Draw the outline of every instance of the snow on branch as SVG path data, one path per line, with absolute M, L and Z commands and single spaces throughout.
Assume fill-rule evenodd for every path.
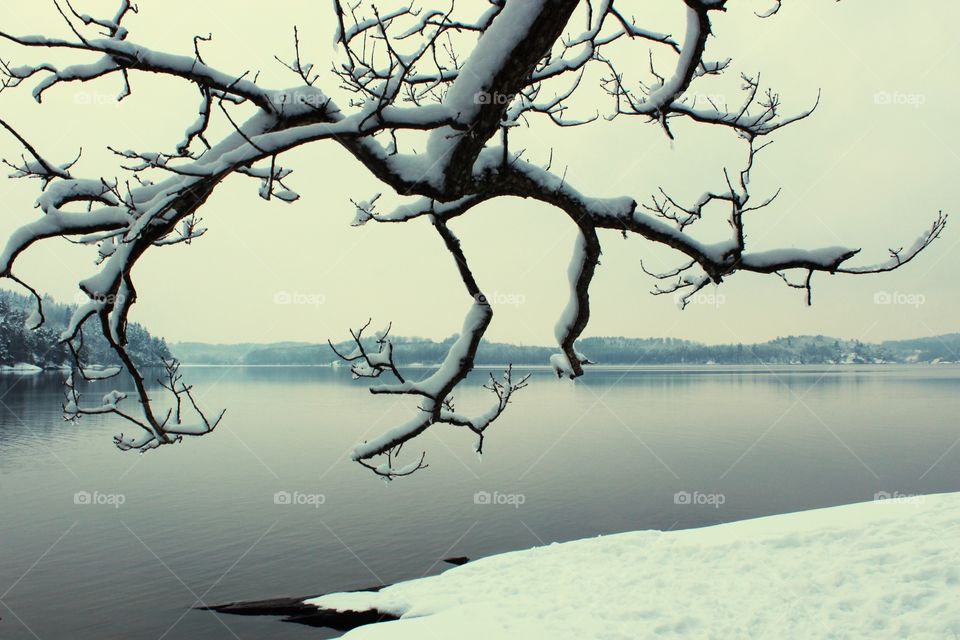
M 103 396 L 99 404 L 85 406 L 79 387 L 81 381 L 98 381 L 117 377 L 122 372 L 119 367 L 104 369 L 89 369 L 82 362 L 83 339 L 81 332 L 76 339 L 68 342 L 74 363 L 71 373 L 67 375 L 64 385 L 66 398 L 62 406 L 64 421 L 76 424 L 85 416 L 113 414 L 133 425 L 136 429 L 133 435 L 121 433 L 114 437 L 114 444 L 122 451 L 134 449 L 143 452 L 165 445 L 180 442 L 183 436 L 200 436 L 213 432 L 223 418 L 225 410 L 220 413 L 216 419 L 210 420 L 198 405 L 192 394 L 192 387 L 183 383 L 179 370 L 180 364 L 177 360 L 163 361 L 165 378 L 157 381 L 174 398 L 174 406 L 168 409 L 164 418 L 157 423 L 150 415 L 138 416 L 124 409 L 122 405 L 129 396 L 127 392 L 113 390 Z M 183 424 L 183 401 L 185 397 L 200 422 Z
M 595 227 L 585 219 L 581 219 L 580 235 L 578 235 L 572 259 L 568 269 L 569 297 L 567 304 L 555 326 L 555 336 L 562 352 L 551 357 L 551 363 L 558 377 L 574 378 L 583 374 L 582 365 L 591 363 L 587 357 L 575 350 L 575 342 L 587 325 L 590 313 L 589 300 L 589 288 L 599 261 L 601 250 Z
M 480 342 L 493 316 L 492 308 L 476 282 L 457 237 L 442 220 L 434 219 L 434 225 L 445 246 L 454 258 L 464 286 L 472 301 L 460 334 L 437 369 L 418 382 L 402 375 L 394 362 L 394 348 L 388 337 L 391 326 L 375 335 L 376 351 L 363 345 L 362 336 L 370 321 L 359 330 L 350 332 L 356 348 L 347 356 L 330 344 L 339 357 L 350 364 L 354 377 L 378 378 L 383 372 L 390 371 L 396 382 L 369 387 L 372 394 L 409 395 L 419 398 L 418 412 L 406 422 L 387 431 L 377 438 L 357 445 L 353 452 L 353 459 L 387 480 L 412 473 L 424 467 L 422 454 L 418 462 L 399 469 L 394 467 L 394 459 L 406 442 L 415 438 L 434 424 L 445 424 L 470 429 L 477 437 L 476 452 L 482 453 L 486 429 L 504 412 L 514 393 L 527 385 L 528 375 L 515 382 L 512 366 L 508 366 L 502 378 L 492 377 L 486 388 L 496 396 L 496 404 L 480 416 L 469 417 L 456 411 L 453 392 L 472 370 Z M 371 459 L 386 456 L 386 461 L 380 464 L 372 464 Z
M 376 333 L 374 337 L 376 351 L 364 346 L 363 339 L 363 334 L 370 326 L 372 319 L 368 319 L 367 323 L 357 330 L 350 330 L 352 341 L 354 348 L 349 354 L 344 354 L 328 339 L 328 345 L 341 360 L 349 364 L 354 379 L 363 378 L 379 378 L 381 374 L 388 371 L 402 384 L 405 380 L 394 363 L 394 347 L 388 336 L 392 328 L 392 322 L 384 329 Z
M 877 273 L 895 270 L 911 261 L 939 237 L 945 228 L 948 217 L 941 211 L 929 229 L 919 236 L 909 248 L 889 249 L 889 258 L 884 262 L 868 266 L 841 268 L 836 270 L 841 273 L 856 274 L 866 274 Z

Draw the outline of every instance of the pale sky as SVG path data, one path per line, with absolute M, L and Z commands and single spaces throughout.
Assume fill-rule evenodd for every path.
M 954 2 L 897 3 L 862 0 L 785 0 L 781 14 L 766 21 L 754 17 L 766 4 L 751 1 L 731 2 L 727 14 L 715 15 L 707 59 L 734 58 L 725 79 L 695 90 L 739 104 L 739 72 L 761 72 L 761 80 L 781 93 L 787 112 L 809 107 L 822 89 L 821 106 L 813 116 L 774 135 L 775 143 L 761 155 L 751 181 L 755 199 L 783 189 L 778 201 L 747 220 L 748 250 L 845 245 L 864 249 L 849 265 L 882 262 L 889 247 L 909 246 L 941 211 L 957 212 L 960 127 L 956 126 L 960 7 Z M 281 163 L 296 170 L 287 181 L 303 198 L 292 206 L 258 198 L 256 181 L 236 176 L 222 184 L 201 211 L 208 234 L 190 246 L 156 247 L 141 260 L 134 275 L 140 295 L 131 317 L 171 341 L 260 342 L 337 339 L 372 315 L 377 325 L 393 320 L 396 334 L 441 338 L 458 332 L 469 304 L 451 259 L 427 221 L 350 228 L 354 212 L 350 202 L 384 191 L 359 163 L 333 143 L 320 142 L 284 155 Z M 787 334 L 824 334 L 875 341 L 960 331 L 958 217 L 935 244 L 902 271 L 874 276 L 814 276 L 814 307 L 775 276 L 738 274 L 681 313 L 670 296 L 649 296 L 653 282 L 639 266 L 666 270 L 684 262 L 683 256 L 636 237 L 603 232 L 604 256 L 592 289 L 593 313 L 586 335 L 667 336 L 710 342 L 756 342 Z M 540 122 L 516 135 L 510 148 L 528 148 L 527 158 L 545 161 L 552 146 L 555 168 L 567 166 L 567 181 L 588 195 L 631 196 L 645 202 L 661 186 L 681 201 L 691 201 L 706 190 L 723 188 L 723 166 L 738 170 L 746 154 L 731 132 L 675 119 L 673 145 L 658 127 L 638 118 L 562 130 Z M 75 176 L 117 175 L 117 163 L 104 146 L 170 152 L 196 115 L 199 93 L 188 83 L 134 72 L 132 97 L 118 105 L 113 99 L 122 89 L 116 77 L 52 88 L 39 106 L 30 99 L 31 83 L 0 94 L 0 113 L 50 159 L 63 163 L 85 149 Z M 566 303 L 567 268 L 575 230 L 561 211 L 519 200 L 499 200 L 481 207 L 454 223 L 480 284 L 497 306 L 488 339 L 529 344 L 551 344 L 555 320 Z M 292 25 L 300 27 L 303 56 L 321 70 L 331 66 L 333 21 L 329 2 L 273 0 L 267 10 L 261 2 L 140 1 L 141 12 L 126 21 L 133 40 L 168 52 L 191 54 L 193 34 L 215 35 L 202 49 L 208 63 L 226 72 L 261 71 L 260 82 L 275 89 L 297 83 L 272 56 L 292 57 Z M 95 250 L 58 239 L 43 242 L 19 260 L 15 273 L 60 300 L 75 300 L 77 281 L 94 273 Z M 70 36 L 51 2 L 5 0 L 4 31 Z M 2 180 L 0 238 L 35 218 L 36 182 Z M 682 37 L 684 7 L 680 0 L 649 2 L 647 27 Z M 79 61 L 78 57 L 0 44 L 0 56 L 14 64 Z M 726 234 L 725 212 L 717 207 L 689 232 L 711 242 Z M 575 106 L 589 111 L 611 107 L 594 80 L 585 82 Z M 637 42 L 617 51 L 624 70 L 647 68 L 647 46 Z M 116 1 L 75 0 L 79 11 L 112 16 Z M 1 132 L 0 155 L 15 159 L 22 153 L 15 140 Z M 328 72 L 317 85 L 336 95 L 336 78 Z M 222 122 L 210 132 L 213 139 L 227 131 Z M 895 304 L 875 304 L 886 293 Z M 276 304 L 286 296 L 299 304 Z

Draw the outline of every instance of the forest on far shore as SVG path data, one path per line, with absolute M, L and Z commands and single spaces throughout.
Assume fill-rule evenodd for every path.
M 946 335 L 873 343 L 822 336 L 788 336 L 761 343 L 711 345 L 675 338 L 588 337 L 577 341 L 577 349 L 599 365 L 735 364 L 746 365 L 775 364 L 818 364 L 941 363 L 960 362 L 960 332 Z M 159 366 L 162 360 L 175 357 L 187 364 L 226 365 L 329 365 L 338 358 L 329 345 L 298 342 L 281 342 L 270 344 L 212 344 L 186 341 L 168 346 L 165 339 L 153 336 L 140 324 L 130 323 L 127 329 L 130 353 L 138 365 Z M 27 328 L 27 319 L 35 307 L 33 298 L 0 289 L 0 366 L 27 364 L 53 369 L 70 363 L 69 351 L 58 339 L 77 306 L 59 303 L 48 297 L 44 298 L 45 325 L 34 332 Z M 483 340 L 477 354 L 476 365 L 545 365 L 556 347 L 517 345 Z M 392 338 L 398 363 L 410 365 L 434 365 L 441 361 L 456 337 L 452 336 L 442 340 L 397 336 Z M 99 331 L 87 331 L 84 342 L 84 361 L 90 364 L 113 365 L 119 362 Z M 351 352 L 355 345 L 346 342 L 335 345 L 343 353 Z M 376 351 L 372 338 L 364 346 Z
M 822 336 L 788 336 L 757 344 L 734 344 L 712 345 L 674 338 L 590 337 L 577 340 L 577 349 L 598 365 L 728 364 L 734 365 L 787 364 L 816 364 L 935 363 L 960 362 L 960 333 L 940 336 L 873 343 Z M 172 344 L 171 349 L 176 357 L 188 364 L 231 365 L 328 365 L 338 360 L 330 345 L 292 342 L 269 344 L 239 344 L 221 345 L 185 342 Z M 477 365 L 547 365 L 551 354 L 558 352 L 556 347 L 515 345 L 482 340 L 475 361 Z M 457 336 L 451 336 L 442 341 L 396 336 L 392 338 L 397 363 L 401 365 L 434 365 L 441 361 Z M 336 345 L 340 353 L 350 353 L 354 347 L 353 343 L 344 342 Z M 365 349 L 377 351 L 372 339 L 365 342 Z
M 46 368 L 55 368 L 72 363 L 68 347 L 59 341 L 60 334 L 65 329 L 77 306 L 61 304 L 49 297 L 44 297 L 43 307 L 46 323 L 37 330 L 30 330 L 27 326 L 27 320 L 36 307 L 35 300 L 31 297 L 0 289 L 0 366 L 26 364 Z M 136 363 L 145 366 L 158 366 L 162 364 L 162 360 L 172 358 L 165 339 L 153 337 L 142 325 L 130 323 L 127 328 L 129 353 Z M 85 364 L 113 365 L 119 364 L 119 360 L 99 331 L 86 331 L 84 337 L 83 360 Z

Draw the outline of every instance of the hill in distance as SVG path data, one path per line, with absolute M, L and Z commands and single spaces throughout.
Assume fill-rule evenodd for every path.
M 578 349 L 598 365 L 742 364 L 807 364 L 960 363 L 960 332 L 945 335 L 872 343 L 821 336 L 788 336 L 762 343 L 713 345 L 673 338 L 590 337 L 577 342 Z M 329 345 L 300 342 L 217 344 L 182 342 L 168 346 L 164 340 L 153 336 L 142 326 L 132 323 L 128 328 L 131 354 L 140 365 L 156 365 L 172 354 L 186 364 L 209 365 L 295 365 L 326 366 L 339 360 Z M 25 325 L 34 303 L 31 298 L 0 289 L 0 366 L 27 364 L 53 369 L 68 361 L 67 349 L 58 343 L 58 337 L 76 307 L 45 298 L 44 304 L 48 323 L 38 331 L 29 331 Z M 476 365 L 547 365 L 556 347 L 519 345 L 482 341 L 476 360 Z M 401 365 L 434 365 L 440 363 L 456 336 L 441 341 L 401 336 L 393 338 L 396 362 Z M 87 362 L 114 365 L 116 358 L 102 337 L 91 334 L 86 342 Z M 348 341 L 335 345 L 343 353 L 353 352 L 354 345 Z M 364 342 L 372 351 L 376 350 L 372 338 Z
M 713 345 L 671 338 L 590 337 L 578 341 L 578 349 L 599 365 L 724 364 L 818 364 L 948 363 L 960 362 L 960 332 L 946 335 L 876 343 L 846 340 L 824 336 L 788 336 L 762 343 Z M 323 366 L 339 360 L 329 345 L 298 342 L 216 345 L 192 342 L 171 344 L 171 352 L 186 364 L 229 365 L 302 365 Z M 546 365 L 555 347 L 524 346 L 483 341 L 479 347 L 476 365 Z M 440 341 L 417 338 L 394 337 L 393 341 L 397 363 L 409 365 L 432 365 L 440 362 L 455 337 Z M 353 343 L 344 342 L 335 345 L 343 354 L 353 351 Z

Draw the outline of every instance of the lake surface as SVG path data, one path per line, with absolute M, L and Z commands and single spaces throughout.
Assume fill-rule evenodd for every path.
M 441 572 L 445 556 L 479 557 L 540 544 L 637 529 L 677 529 L 874 499 L 875 494 L 905 495 L 960 490 L 960 366 L 842 366 L 654 368 L 637 370 L 592 369 L 578 382 L 558 381 L 542 369 L 489 432 L 482 461 L 473 453 L 470 433 L 438 425 L 405 447 L 408 457 L 426 450 L 429 468 L 388 485 L 348 459 L 351 445 L 411 416 L 410 400 L 372 396 L 344 370 L 313 368 L 183 368 L 208 411 L 228 408 L 224 423 L 214 434 L 141 455 L 116 451 L 110 438 L 128 427 L 114 418 L 85 418 L 76 426 L 62 421 L 60 374 L 0 377 L 0 638 L 7 640 L 324 638 L 336 635 L 267 618 L 222 617 L 190 609 L 197 605 L 359 588 Z M 457 396 L 458 411 L 482 410 L 489 394 L 478 387 L 488 372 L 478 369 Z M 93 403 L 120 381 L 95 385 L 87 399 Z

